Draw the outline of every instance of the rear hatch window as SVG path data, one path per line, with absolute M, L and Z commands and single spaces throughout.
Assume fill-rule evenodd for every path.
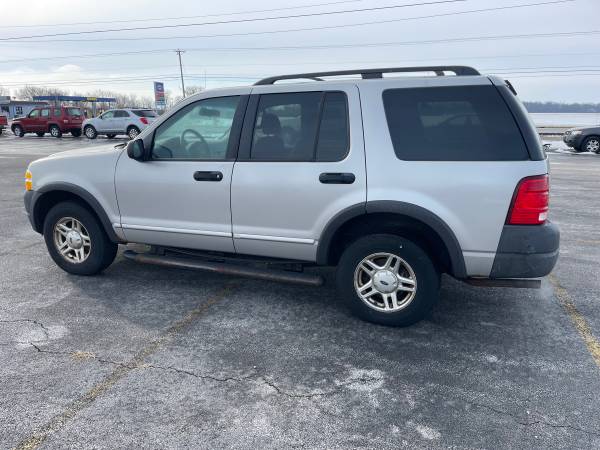
M 529 159 L 529 154 L 519 129 L 508 107 L 494 86 L 452 86 L 446 87 L 392 89 L 384 91 L 383 100 L 389 130 L 395 153 L 399 159 L 414 161 L 513 161 Z
M 157 115 L 155 111 L 151 110 L 132 110 L 132 112 L 136 115 L 140 117 L 153 118 L 157 117 Z

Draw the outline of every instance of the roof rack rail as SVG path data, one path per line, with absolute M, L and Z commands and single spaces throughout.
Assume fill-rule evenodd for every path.
M 384 73 L 432 72 L 435 72 L 437 76 L 443 76 L 445 71 L 453 72 L 458 76 L 481 75 L 476 69 L 468 66 L 422 66 L 420 67 L 408 67 L 390 68 L 346 70 L 338 71 L 321 72 L 293 74 L 269 77 L 256 82 L 255 85 L 269 85 L 273 84 L 277 81 L 296 79 L 310 79 L 316 81 L 323 81 L 321 77 L 328 76 L 355 75 L 360 75 L 364 79 L 368 79 L 383 78 Z

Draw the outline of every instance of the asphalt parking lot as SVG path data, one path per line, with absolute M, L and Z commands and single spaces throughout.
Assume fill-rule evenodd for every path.
M 427 321 L 404 330 L 372 325 L 353 318 L 334 295 L 331 272 L 325 288 L 311 288 L 139 265 L 120 256 L 103 275 L 86 279 L 63 273 L 49 258 L 42 237 L 31 230 L 22 207 L 23 172 L 29 162 L 44 155 L 81 146 L 109 144 L 107 140 L 0 136 L 0 232 L 3 244 L 0 257 L 0 448 L 99 448 L 103 447 L 252 448 L 600 448 L 600 273 L 600 155 L 552 153 L 551 219 L 561 226 L 562 244 L 559 264 L 538 290 L 472 287 L 445 277 L 441 301 Z

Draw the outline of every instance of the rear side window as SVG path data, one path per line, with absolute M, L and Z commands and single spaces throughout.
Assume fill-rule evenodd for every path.
M 50 110 L 48 109 L 45 109 L 41 110 L 41 117 L 44 118 L 48 118 L 50 115 Z
M 347 155 L 349 145 L 347 103 L 345 94 L 341 92 L 304 92 L 298 93 L 264 94 L 260 96 L 256 117 L 250 159 L 260 161 L 339 161 Z
M 132 110 L 132 111 L 136 116 L 141 117 L 152 118 L 157 117 L 157 114 L 152 110 Z
M 129 117 L 129 115 L 126 111 L 122 110 L 116 110 L 114 113 L 114 117 L 117 118 L 125 118 Z
M 67 115 L 70 116 L 74 117 L 78 117 L 82 116 L 81 110 L 78 108 L 67 108 Z
M 57 108 L 58 109 L 54 109 L 54 116 L 57 117 L 61 117 L 62 113 L 61 109 Z
M 529 159 L 529 155 L 519 129 L 510 111 L 494 86 L 455 86 L 448 87 L 393 89 L 384 91 L 383 100 L 387 121 L 395 153 L 399 159 L 414 161 L 508 161 Z

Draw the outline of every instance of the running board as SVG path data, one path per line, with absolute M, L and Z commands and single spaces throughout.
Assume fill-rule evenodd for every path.
M 126 258 L 137 262 L 157 265 L 166 267 L 199 270 L 215 273 L 288 283 L 300 284 L 308 286 L 320 286 L 324 284 L 324 280 L 322 276 L 302 273 L 290 272 L 282 270 L 259 268 L 237 264 L 206 261 L 198 259 L 176 257 L 143 253 L 138 253 L 131 250 L 127 250 L 122 254 Z
M 541 279 L 498 279 L 476 278 L 469 278 L 463 281 L 471 285 L 481 287 L 501 287 L 520 288 L 524 288 L 539 289 L 541 286 Z

